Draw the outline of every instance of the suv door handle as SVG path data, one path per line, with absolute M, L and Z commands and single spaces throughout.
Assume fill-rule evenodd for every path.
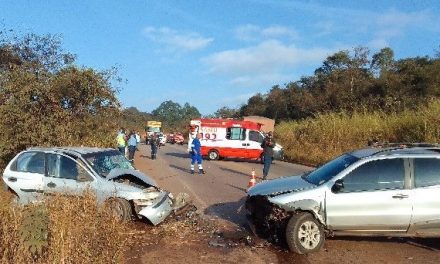
M 395 194 L 397 195 L 393 195 L 392 198 L 399 199 L 409 198 L 408 197 L 410 196 L 403 194 Z
M 12 182 L 16 182 L 17 180 L 18 179 L 14 177 L 10 177 L 9 176 L 8 181 Z
M 246 143 L 242 143 L 242 146 L 247 146 L 247 144 Z
M 51 188 L 57 187 L 56 186 L 56 184 L 52 182 L 50 182 L 46 185 Z

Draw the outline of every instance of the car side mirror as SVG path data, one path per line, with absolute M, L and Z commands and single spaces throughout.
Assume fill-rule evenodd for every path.
M 338 179 L 338 181 L 337 179 L 331 189 L 332 191 L 332 192 L 336 193 L 340 191 L 340 190 L 344 188 L 344 184 L 342 179 Z

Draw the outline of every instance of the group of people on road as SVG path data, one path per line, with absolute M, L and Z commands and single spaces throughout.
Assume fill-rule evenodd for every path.
M 140 141 L 139 133 L 133 130 L 126 134 L 125 128 L 121 128 L 116 139 L 119 151 L 129 159 L 133 163 L 135 152 L 138 148 Z M 205 174 L 202 163 L 203 163 L 201 151 L 201 138 L 203 136 L 199 133 L 189 133 L 188 150 L 191 159 L 190 170 L 191 175 L 195 173 L 195 165 L 197 162 L 198 168 L 198 174 Z M 263 180 L 266 180 L 268 175 L 271 164 L 273 159 L 275 143 L 272 132 L 268 132 L 261 145 L 263 149 Z M 151 149 L 151 159 L 154 160 L 157 158 L 157 152 L 160 145 L 160 140 L 157 133 L 153 133 L 148 137 L 146 139 L 146 144 L 150 145 Z
M 134 158 L 135 152 L 137 149 L 141 139 L 139 133 L 134 130 L 130 130 L 127 134 L 127 131 L 123 128 L 121 128 L 118 133 L 117 137 L 116 138 L 118 149 L 121 153 L 127 157 L 129 161 L 133 162 Z

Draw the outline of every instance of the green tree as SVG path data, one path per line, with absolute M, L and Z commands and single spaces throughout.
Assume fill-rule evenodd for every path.
M 0 144 L 0 167 L 4 166 L 7 161 L 18 152 L 30 146 L 64 146 L 69 145 L 112 146 L 119 116 L 119 103 L 115 95 L 116 91 L 110 83 L 114 76 L 109 71 L 101 72 L 88 68 L 80 68 L 73 65 L 73 56 L 62 52 L 60 39 L 52 36 L 39 36 L 30 34 L 23 37 L 17 37 L 10 39 L 2 35 L 0 48 L 5 56 L 0 57 L 0 87 L 0 131 L 2 131 L 2 140 Z

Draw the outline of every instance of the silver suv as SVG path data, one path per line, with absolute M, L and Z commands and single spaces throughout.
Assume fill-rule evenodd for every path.
M 344 154 L 316 169 L 300 176 L 284 177 L 258 184 L 249 190 L 246 205 L 248 217 L 255 232 L 261 236 L 275 240 L 285 240 L 291 250 L 300 254 L 310 253 L 318 250 L 322 247 L 326 235 L 351 235 L 440 237 L 440 149 L 439 145 L 415 144 L 415 146 L 402 145 L 395 147 L 361 149 Z
M 87 189 L 94 192 L 99 203 L 107 203 L 115 215 L 122 220 L 129 220 L 133 217 L 146 218 L 154 225 L 158 224 L 174 211 L 184 206 L 188 198 L 186 194 L 180 194 L 175 198 L 169 193 L 159 188 L 155 181 L 134 168 L 130 162 L 115 149 L 109 149 L 78 147 L 30 148 L 16 155 L 7 166 L 3 174 L 3 180 L 10 191 L 17 195 L 17 203 L 24 204 L 40 201 L 46 196 L 58 193 L 70 195 L 82 195 Z

